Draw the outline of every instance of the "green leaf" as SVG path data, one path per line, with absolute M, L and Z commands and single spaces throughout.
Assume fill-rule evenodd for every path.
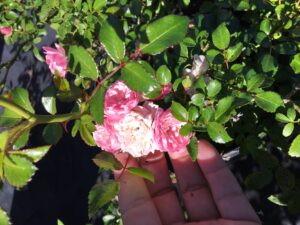
M 211 107 L 205 107 L 207 108 L 202 108 L 204 109 L 200 111 L 201 118 L 203 119 L 205 123 L 210 122 L 213 118 L 214 120 L 214 114 L 215 112 L 213 108 Z
M 291 135 L 294 129 L 294 124 L 293 123 L 289 123 L 285 125 L 283 130 L 282 133 L 284 137 L 287 137 Z
M 224 127 L 220 124 L 216 122 L 212 122 L 208 124 L 207 129 L 209 135 L 211 139 L 217 143 L 223 144 L 228 142 L 232 141 L 232 139 L 228 134 Z
M 102 26 L 101 27 L 99 35 L 99 39 L 108 54 L 116 63 L 120 63 L 123 59 L 125 55 L 125 45 L 124 41 L 125 37 L 124 36 L 124 32 L 121 24 L 117 17 L 111 16 L 109 16 L 107 20 L 103 22 Z
M 148 40 L 140 44 L 140 50 L 145 54 L 157 54 L 161 52 L 170 46 L 175 45 L 182 41 L 186 35 L 188 28 L 189 21 L 188 17 L 173 15 L 168 15 L 153 22 L 148 25 L 146 29 L 146 35 Z
M 14 149 L 19 149 L 24 147 L 27 143 L 29 139 L 30 134 L 30 130 L 28 129 L 29 130 L 25 130 L 17 140 L 15 141 L 14 145 Z
M 142 92 L 146 94 L 146 95 L 150 95 L 151 93 L 151 98 L 154 98 L 159 96 L 162 90 L 160 84 L 152 77 L 147 72 L 142 65 L 139 64 L 135 62 L 131 62 L 127 64 L 126 64 L 124 68 L 122 68 L 121 73 L 122 74 L 121 79 L 124 80 L 127 85 L 133 90 L 137 92 Z
M 86 50 L 82 47 L 73 45 L 74 46 L 70 46 L 68 51 L 69 67 L 72 73 L 84 78 L 89 78 L 93 80 L 97 79 L 99 75 L 99 72 L 96 64 L 94 60 Z
M 203 107 L 205 99 L 205 97 L 202 93 L 198 93 L 194 95 L 191 97 L 191 99 L 190 103 L 191 103 L 201 108 L 202 107 Z
M 25 89 L 17 87 L 17 88 L 14 89 L 12 93 L 13 101 L 18 105 L 30 112 L 33 113 L 34 113 L 34 110 L 30 102 L 29 97 L 28 91 Z
M 172 101 L 171 110 L 173 116 L 178 120 L 184 122 L 188 121 L 188 113 L 186 109 L 181 104 L 174 101 Z
M 265 79 L 265 78 L 262 74 L 258 74 L 254 73 L 256 74 L 252 74 L 250 78 L 247 81 L 247 91 L 251 91 L 255 90 L 255 89 L 260 87 L 263 83 Z
M 295 178 L 292 172 L 291 173 L 288 169 L 281 167 L 279 167 L 276 171 L 275 175 L 276 179 L 278 185 L 282 191 L 289 191 L 293 189 L 295 185 Z
M 56 97 L 55 99 L 56 93 L 56 88 L 55 90 L 54 86 L 49 86 L 44 90 L 43 95 L 41 100 L 44 107 L 47 112 L 53 115 L 56 114 L 57 110 L 56 105 Z
M 196 161 L 198 154 L 198 143 L 197 138 L 193 137 L 190 139 L 190 143 L 187 146 L 187 150 L 192 161 Z
M 101 183 L 94 185 L 89 193 L 88 199 L 89 207 L 89 216 L 90 218 L 97 213 L 100 209 L 102 207 L 111 201 L 119 192 L 120 186 L 118 182 L 112 180 L 108 180 Z
M 265 73 L 269 73 L 269 71 L 273 75 L 277 72 L 278 68 L 278 64 L 276 58 L 275 59 L 272 55 L 268 54 L 264 54 L 260 60 L 259 61 L 261 68 L 261 70 Z
M 185 7 L 186 5 L 186 7 L 190 4 L 190 0 L 181 0 Z
M 283 101 L 280 95 L 274 92 L 268 91 L 267 92 L 263 92 L 256 95 L 255 100 L 257 105 L 265 111 L 274 113 L 277 109 L 279 107 L 284 105 Z
M 144 60 L 140 60 L 137 62 L 143 66 L 143 67 L 148 73 L 151 77 L 155 78 L 155 75 L 156 73 L 152 66 L 151 67 L 150 63 Z
M 9 109 L 4 109 L 3 113 L 0 116 L 0 127 L 11 127 L 17 124 L 21 121 L 21 116 L 20 116 L 12 111 L 8 110 Z
M 73 85 L 71 85 L 69 89 L 70 90 L 64 91 L 59 91 L 56 96 L 62 102 L 73 102 L 77 100 L 82 97 L 82 89 Z
M 180 128 L 179 133 L 181 136 L 186 136 L 190 135 L 191 131 L 192 133 L 193 128 L 192 124 L 188 123 L 184 125 Z
M 294 70 L 295 74 L 300 74 L 300 53 L 299 53 L 295 55 L 294 55 L 290 63 L 291 68 Z
M 189 37 L 187 37 L 181 42 L 187 47 L 195 47 L 196 43 L 196 42 L 193 38 Z
M 98 10 L 106 6 L 107 2 L 107 0 L 95 0 L 93 6 L 93 10 L 97 11 Z
M 110 153 L 102 151 L 102 152 L 96 155 L 93 159 L 94 163 L 100 168 L 114 170 L 120 170 L 123 168 L 122 164 L 118 161 L 114 155 Z
M 240 43 L 237 43 L 237 44 L 233 46 L 228 48 L 226 52 L 227 52 L 227 58 L 229 62 L 231 62 L 235 61 L 239 57 L 242 52 L 243 47 L 242 43 L 238 42 Z
M 294 121 L 296 118 L 296 110 L 293 108 L 289 108 L 287 111 L 287 117 L 292 121 Z
M 19 188 L 24 186 L 29 182 L 31 178 L 34 174 L 37 169 L 30 161 L 23 157 L 22 157 L 15 155 L 9 154 L 9 156 L 8 157 L 4 157 L 3 165 L 4 175 L 9 183 L 13 186 Z
M 207 86 L 207 93 L 208 97 L 214 98 L 212 97 L 214 97 L 221 91 L 222 87 L 221 83 L 217 80 L 212 80 L 212 82 L 211 80 Z
M 94 96 L 92 98 L 90 108 L 91 113 L 96 123 L 101 124 L 103 124 L 104 114 L 104 99 L 106 90 L 105 89 L 102 85 L 96 92 Z
M 62 221 L 61 220 L 57 220 L 57 225 L 64 225 Z
M 248 188 L 253 189 L 261 189 L 267 185 L 272 181 L 272 172 L 271 174 L 270 170 L 265 170 L 263 171 L 255 172 L 251 174 L 245 179 L 245 183 Z
M 0 133 L 0 151 L 3 150 L 1 151 L 5 150 L 8 139 L 8 134 L 10 133 L 6 130 L 7 131 L 4 131 Z
M 271 23 L 269 19 L 265 19 L 261 21 L 260 26 L 260 30 L 264 32 L 265 34 L 269 35 L 271 31 L 272 28 Z
M 235 7 L 235 10 L 240 11 L 249 11 L 251 8 L 251 4 L 250 6 L 249 0 L 240 0 L 242 1 L 238 1 Z
M 46 143 L 55 145 L 55 143 L 56 145 L 61 138 L 62 138 L 63 134 L 63 130 L 61 125 L 57 123 L 52 123 L 54 124 L 49 124 L 44 128 L 43 133 L 43 137 L 46 142 Z
M 228 97 L 223 98 L 220 100 L 219 101 L 217 105 L 217 108 L 215 112 L 215 119 L 216 121 L 220 119 L 223 115 L 227 113 L 231 107 L 234 100 L 234 97 L 230 96 L 226 96 Z
M 60 77 L 58 74 L 56 74 L 53 79 L 54 84 L 57 89 L 62 92 L 66 92 L 70 90 L 70 86 L 69 81 L 65 78 Z
M 291 146 L 290 146 L 288 154 L 293 157 L 300 157 L 300 133 L 293 141 L 291 144 Z
M 283 123 L 288 123 L 292 121 L 288 118 L 288 117 L 281 113 L 276 113 L 276 117 L 275 115 L 276 120 Z
M 157 71 L 157 78 L 158 82 L 162 85 L 166 85 L 170 83 L 172 78 L 172 75 L 170 71 L 166 65 L 163 65 L 159 67 Z
M 3 211 L 0 207 L 0 224 L 3 225 L 11 225 L 9 218 L 6 213 L 7 212 Z
M 71 135 L 73 138 L 77 135 L 77 133 L 79 130 L 81 125 L 81 121 L 80 120 L 76 120 L 72 128 Z
M 3 169 L 3 165 L 4 167 L 3 162 L 4 156 L 5 156 L 3 151 L 0 151 L 0 190 L 2 190 L 3 186 L 4 176 L 3 171 L 4 173 Z
M 229 46 L 230 40 L 230 33 L 228 29 L 225 24 L 226 23 L 222 23 L 213 31 L 212 35 L 212 39 L 213 43 L 217 48 L 221 50 L 225 49 Z
M 287 206 L 287 203 L 281 200 L 280 197 L 273 195 L 272 195 L 267 198 L 270 202 L 271 202 L 278 205 L 283 206 Z
M 150 171 L 143 168 L 132 167 L 128 167 L 127 169 L 130 174 L 131 172 L 131 174 L 139 176 L 148 180 L 154 183 L 154 179 L 155 179 L 153 174 Z
M 197 107 L 195 106 L 190 106 L 188 110 L 188 115 L 189 121 L 196 121 L 199 117 L 199 111 Z
M 37 162 L 43 158 L 47 153 L 51 147 L 51 145 L 45 145 L 47 146 L 42 146 L 34 148 L 21 150 L 17 151 L 12 151 L 11 150 L 10 155 L 17 155 L 25 157 L 30 159 L 31 161 L 36 162 Z
M 41 56 L 38 48 L 36 47 L 34 47 L 33 52 L 34 55 L 40 62 L 44 62 L 45 61 L 43 57 Z
M 94 140 L 92 135 L 88 129 L 86 125 L 85 127 L 85 125 L 81 123 L 81 125 L 79 129 L 80 134 L 82 139 L 87 145 L 92 146 L 96 146 L 96 144 Z

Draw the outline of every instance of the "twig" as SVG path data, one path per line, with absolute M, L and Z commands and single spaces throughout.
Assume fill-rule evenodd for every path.
M 127 168 L 127 167 L 129 160 L 130 157 L 129 154 L 126 160 L 125 165 L 124 165 L 120 174 L 117 178 L 114 179 L 119 180 L 122 176 Z
M 294 84 L 291 91 L 285 96 L 285 99 L 289 99 L 297 93 L 300 89 L 300 84 Z
M 89 102 L 96 93 L 99 88 L 101 87 L 104 82 L 108 80 L 116 74 L 121 69 L 125 66 L 125 64 L 121 64 L 118 66 L 109 74 L 102 80 L 98 83 L 96 87 L 93 91 L 91 95 L 87 98 L 87 102 Z

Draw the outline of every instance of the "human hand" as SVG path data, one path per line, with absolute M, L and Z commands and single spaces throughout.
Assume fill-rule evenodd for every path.
M 255 225 L 262 224 L 248 201 L 244 195 L 237 181 L 218 153 L 212 145 L 205 141 L 201 140 L 198 144 L 198 155 L 197 162 L 192 162 L 186 152 L 169 154 L 173 165 L 179 187 L 179 197 L 182 198 L 188 217 L 187 222 L 184 218 L 184 213 L 175 189 L 171 181 L 166 161 L 163 153 L 159 153 L 140 160 L 140 166 L 152 172 L 155 178 L 155 183 L 144 180 L 125 171 L 121 175 L 119 171 L 115 171 L 115 177 L 120 180 L 121 187 L 119 195 L 119 201 L 124 225 Z M 127 166 L 139 166 L 135 159 L 124 154 L 120 154 L 116 156 L 124 165 L 127 161 Z

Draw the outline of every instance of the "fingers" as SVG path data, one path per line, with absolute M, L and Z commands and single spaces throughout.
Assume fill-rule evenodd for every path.
M 217 220 L 212 220 L 200 222 L 184 223 L 185 224 L 181 223 L 173 224 L 176 225 L 259 225 L 258 223 L 254 222 L 245 221 L 235 220 L 237 221 L 229 220 L 219 219 Z
M 179 153 L 169 153 L 175 172 L 176 176 L 182 195 L 187 212 L 189 217 L 189 221 L 199 221 L 218 218 L 219 214 L 213 198 L 209 189 L 206 181 L 197 163 L 193 163 L 190 158 L 187 152 L 186 151 Z
M 146 181 L 146 184 L 155 205 L 162 221 L 162 224 L 166 225 L 173 224 L 179 222 L 183 222 L 184 220 L 183 212 L 180 205 L 173 185 L 171 181 L 169 172 L 166 160 L 164 154 L 160 152 L 157 152 L 146 157 L 141 160 L 141 166 L 146 169 L 152 172 L 155 178 L 155 182 Z
M 197 160 L 200 167 L 209 185 L 217 206 L 222 217 L 226 219 L 239 220 L 247 220 L 257 222 L 259 223 L 259 219 L 248 201 L 242 191 L 237 181 L 234 176 L 221 158 L 219 154 L 212 145 L 202 139 L 198 144 L 199 151 Z
M 151 225 L 155 224 L 160 225 L 162 224 L 158 213 L 152 200 L 148 190 L 144 181 L 142 178 L 132 175 L 126 171 L 121 175 L 122 172 L 118 171 L 115 171 L 115 176 L 120 182 L 119 203 L 122 215 L 124 225 Z M 128 158 L 128 166 L 138 167 L 136 160 L 126 154 L 117 154 L 116 156 L 121 163 L 125 165 Z

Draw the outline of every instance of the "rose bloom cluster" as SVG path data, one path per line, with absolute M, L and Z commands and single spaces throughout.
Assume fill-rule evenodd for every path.
M 122 81 L 117 81 L 106 91 L 104 102 L 104 123 L 101 125 L 96 125 L 96 130 L 93 134 L 93 137 L 96 142 L 97 146 L 104 150 L 114 154 L 120 152 L 126 152 L 130 154 L 134 157 L 138 157 L 145 156 L 156 151 L 169 152 L 184 151 L 189 143 L 190 137 L 180 135 L 179 131 L 183 123 L 175 119 L 172 115 L 170 109 L 164 110 L 150 101 L 146 101 L 141 105 L 139 105 L 141 99 L 140 94 L 133 91 Z M 171 90 L 169 85 L 164 87 L 162 93 L 159 97 L 160 99 Z
M 189 144 L 190 136 L 180 136 L 179 131 L 184 124 L 173 117 L 170 110 L 164 110 L 151 101 L 161 99 L 170 92 L 172 88 L 172 84 L 162 85 L 162 92 L 157 98 L 149 100 L 139 93 L 132 90 L 122 81 L 117 81 L 106 91 L 104 102 L 104 123 L 101 125 L 96 125 L 96 131 L 92 134 L 97 145 L 104 150 L 113 153 L 126 152 L 135 157 L 145 156 L 156 151 L 169 152 L 173 152 L 186 150 L 186 146 Z M 67 59 L 64 48 L 58 44 L 54 44 L 56 48 L 47 47 L 43 47 L 47 63 L 52 74 L 57 74 L 62 77 L 65 77 L 67 72 Z

